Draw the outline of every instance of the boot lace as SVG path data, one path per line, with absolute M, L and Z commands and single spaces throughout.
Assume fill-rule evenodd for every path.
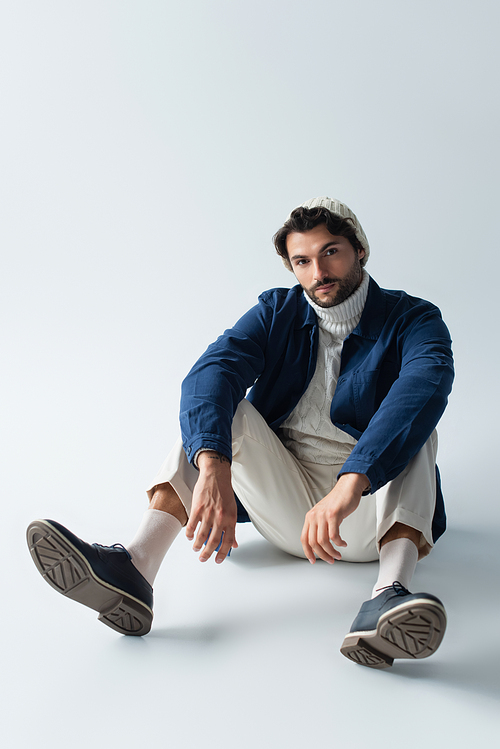
M 377 589 L 377 592 L 381 592 L 392 588 L 397 596 L 410 595 L 410 591 L 403 586 L 399 581 L 396 581 L 390 585 L 382 587 Z
M 97 552 L 100 558 L 104 561 L 106 561 L 106 555 L 102 553 L 101 549 L 102 550 L 115 549 L 120 550 L 125 552 L 129 560 L 131 560 L 131 555 L 127 549 L 120 543 L 117 543 L 110 546 L 106 546 L 101 544 L 95 543 L 93 545 Z

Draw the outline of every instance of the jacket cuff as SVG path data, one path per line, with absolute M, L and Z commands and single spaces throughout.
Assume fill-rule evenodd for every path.
M 231 445 L 217 435 L 211 434 L 204 434 L 202 433 L 196 437 L 190 444 L 183 443 L 183 447 L 188 461 L 196 467 L 195 459 L 201 450 L 212 450 L 220 453 L 224 455 L 232 462 L 232 452 Z
M 342 467 L 342 468 L 337 477 L 337 480 L 342 475 L 346 473 L 357 473 L 366 475 L 370 483 L 370 488 L 364 491 L 362 495 L 372 494 L 375 492 L 387 483 L 386 479 L 374 464 L 360 458 L 348 458 Z

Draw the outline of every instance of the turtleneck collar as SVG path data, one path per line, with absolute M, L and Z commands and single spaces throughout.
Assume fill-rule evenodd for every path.
M 363 275 L 361 283 L 357 288 L 348 298 L 338 305 L 327 308 L 322 307 L 313 302 L 304 291 L 304 296 L 317 315 L 320 328 L 324 329 L 335 335 L 340 335 L 344 337 L 350 334 L 359 322 L 367 297 L 370 277 L 367 272 L 363 269 Z

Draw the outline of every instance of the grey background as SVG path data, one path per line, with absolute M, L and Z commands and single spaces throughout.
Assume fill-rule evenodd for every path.
M 3 666 L 1 731 L 11 747 L 84 747 L 92 742 L 167 744 L 178 747 L 343 745 L 408 746 L 469 745 L 497 732 L 498 642 L 491 624 L 498 621 L 498 534 L 500 522 L 496 472 L 498 337 L 496 322 L 498 262 L 498 3 L 484 1 L 335 1 L 234 0 L 37 2 L 3 0 L 0 7 L 2 324 Z M 129 541 L 145 507 L 144 489 L 175 439 L 180 381 L 197 356 L 268 288 L 295 282 L 275 255 L 270 239 L 294 205 L 321 193 L 344 200 L 357 213 L 372 245 L 368 271 L 385 288 L 401 288 L 439 304 L 453 336 L 458 372 L 449 408 L 440 424 L 440 464 L 451 527 L 430 558 L 418 566 L 415 583 L 444 598 L 450 617 L 448 636 L 438 654 L 428 662 L 400 663 L 387 674 L 359 668 L 340 656 L 338 648 L 362 600 L 368 596 L 377 568 L 372 565 L 308 565 L 277 552 L 247 526 L 239 529 L 240 550 L 220 568 L 200 563 L 180 538 L 157 580 L 155 630 L 144 640 L 120 637 L 95 622 L 94 613 L 68 602 L 44 585 L 31 563 L 23 538 L 26 525 L 36 517 L 54 517 L 88 540 Z

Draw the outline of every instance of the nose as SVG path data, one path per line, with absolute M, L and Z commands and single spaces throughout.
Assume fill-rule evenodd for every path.
M 322 260 L 316 259 L 313 261 L 314 265 L 313 269 L 314 271 L 314 281 L 318 282 L 323 280 L 328 274 L 327 270 L 323 267 Z

